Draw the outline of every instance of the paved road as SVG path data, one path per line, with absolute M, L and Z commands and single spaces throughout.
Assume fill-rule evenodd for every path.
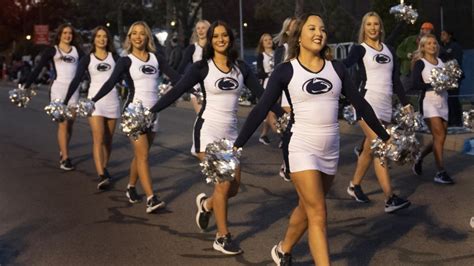
M 88 125 L 83 118 L 76 122 L 70 153 L 78 170 L 71 172 L 64 172 L 58 169 L 58 151 L 55 139 L 57 129 L 41 109 L 47 104 L 47 94 L 43 89 L 27 109 L 19 109 L 8 102 L 8 85 L 0 83 L 0 264 L 5 265 L 199 265 L 271 265 L 270 248 L 280 240 L 286 227 L 290 210 L 295 206 L 296 197 L 291 184 L 283 182 L 277 173 L 282 157 L 274 142 L 271 147 L 260 145 L 254 136 L 244 150 L 243 183 L 239 195 L 230 201 L 230 226 L 233 234 L 245 252 L 242 256 L 227 257 L 212 250 L 215 226 L 212 220 L 211 232 L 200 233 L 194 222 L 195 214 L 194 197 L 202 191 L 210 192 L 212 188 L 203 182 L 196 160 L 189 153 L 194 114 L 190 108 L 173 107 L 163 112 L 160 119 L 161 130 L 151 151 L 151 166 L 154 188 L 168 204 L 166 210 L 154 215 L 145 214 L 145 204 L 130 205 L 124 195 L 131 155 L 131 149 L 128 139 L 120 134 L 115 135 L 110 170 L 115 179 L 114 188 L 106 192 L 97 192 L 91 150 L 91 139 Z M 391 215 L 383 213 L 383 195 L 371 170 L 363 187 L 372 201 L 368 204 L 358 204 L 349 199 L 345 190 L 355 166 L 355 157 L 351 150 L 360 137 L 353 135 L 342 135 L 339 173 L 327 200 L 329 209 L 328 228 L 333 265 L 474 265 L 474 231 L 468 223 L 474 212 L 474 184 L 473 169 L 474 157 L 452 152 L 446 153 L 449 172 L 454 176 L 457 184 L 449 187 L 436 185 L 431 181 L 435 171 L 432 156 L 426 160 L 424 177 L 414 177 L 408 166 L 392 168 L 394 190 L 414 203 L 410 208 Z M 311 265 L 306 239 L 298 244 L 294 252 L 295 265 Z

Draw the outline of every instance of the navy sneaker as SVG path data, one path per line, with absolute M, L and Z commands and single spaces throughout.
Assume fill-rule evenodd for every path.
M 411 203 L 410 201 L 399 197 L 397 195 L 394 194 L 386 201 L 385 206 L 385 212 L 388 213 L 392 213 L 397 211 L 401 209 L 409 207 Z
M 141 201 L 141 197 L 138 194 L 135 187 L 133 186 L 129 187 L 128 187 L 126 191 L 126 195 L 129 200 L 130 203 L 139 203 L 137 202 Z
M 68 157 L 67 159 L 60 161 L 60 169 L 67 171 L 71 171 L 75 169 L 75 168 L 72 163 L 70 159 Z
M 276 265 L 281 266 L 291 266 L 292 264 L 292 258 L 291 254 L 287 253 L 283 253 L 279 251 L 278 250 L 278 245 L 276 245 L 272 248 L 271 253 L 272 258 Z
M 238 245 L 233 242 L 232 239 L 230 232 L 224 236 L 218 237 L 216 236 L 213 246 L 214 249 L 223 253 L 227 255 L 237 255 L 242 253 L 243 252 Z
M 146 211 L 147 213 L 151 213 L 158 209 L 163 208 L 166 206 L 165 202 L 160 200 L 155 194 L 153 197 L 148 200 L 147 201 L 147 206 Z
M 196 223 L 199 228 L 203 231 L 207 229 L 212 212 L 208 211 L 206 211 L 203 205 L 207 197 L 205 193 L 200 193 L 196 198 L 197 213 L 196 214 Z
M 441 171 L 436 174 L 434 178 L 434 182 L 441 184 L 454 184 L 454 182 L 452 178 L 448 175 L 446 171 Z
M 364 203 L 368 203 L 370 200 L 365 194 L 362 190 L 360 185 L 353 185 L 351 181 L 350 184 L 347 189 L 347 193 L 354 199 L 358 202 Z

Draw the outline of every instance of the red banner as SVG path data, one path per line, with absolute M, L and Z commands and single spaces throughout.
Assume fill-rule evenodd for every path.
M 34 25 L 34 44 L 42 44 L 49 45 L 49 25 Z

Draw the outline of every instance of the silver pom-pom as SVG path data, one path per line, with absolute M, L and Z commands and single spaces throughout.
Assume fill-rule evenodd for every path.
M 173 88 L 171 84 L 170 83 L 166 84 L 165 83 L 161 83 L 158 87 L 158 94 L 160 98 Z
M 141 100 L 136 102 L 130 103 L 125 109 L 123 113 L 120 125 L 122 130 L 127 136 L 137 140 L 139 136 L 147 131 L 153 124 L 155 116 L 154 113 L 150 112 L 148 108 L 143 107 Z
M 194 86 L 191 91 L 192 94 L 196 97 L 198 104 L 202 104 L 204 96 L 200 85 L 199 84 L 195 86 Z
M 463 114 L 463 126 L 468 129 L 472 131 L 473 129 L 474 131 L 474 109 L 469 110 L 471 111 L 464 111 Z
M 395 109 L 393 113 L 393 116 L 396 123 L 398 127 L 404 130 L 411 132 L 420 130 L 423 126 L 420 119 L 419 114 L 415 113 L 412 106 L 408 105 L 403 107 L 399 104 Z
M 23 86 L 19 84 L 17 89 L 10 90 L 9 93 L 9 98 L 12 103 L 18 107 L 22 108 L 26 108 L 32 97 L 36 95 L 36 91 L 32 89 L 27 89 L 23 88 Z
M 78 116 L 83 117 L 90 117 L 94 111 L 95 109 L 95 103 L 89 99 L 85 98 L 81 98 L 75 106 L 75 109 Z
M 343 108 L 343 116 L 346 121 L 351 125 L 354 125 L 357 121 L 356 113 L 354 108 L 352 105 L 348 105 Z
M 440 68 L 441 67 L 436 67 L 431 70 L 430 78 L 430 83 L 433 88 L 434 92 L 440 93 L 444 91 L 449 89 L 458 88 L 459 86 L 458 80 L 462 75 L 462 71 L 459 65 L 456 60 L 451 60 L 446 62 L 444 67 Z
M 238 100 L 239 100 L 239 103 L 242 103 L 249 102 L 249 100 L 251 97 L 251 92 L 247 87 L 243 87 L 241 90 L 241 94 Z
M 67 120 L 71 120 L 73 117 L 73 113 L 71 108 L 63 104 L 63 101 L 60 99 L 54 99 L 51 103 L 44 108 L 46 112 L 51 118 L 53 122 L 63 122 Z
M 206 154 L 204 160 L 200 164 L 202 168 L 202 172 L 206 178 L 206 183 L 220 183 L 226 181 L 231 181 L 235 179 L 235 174 L 236 170 L 240 163 L 239 159 L 241 155 L 241 148 L 234 150 L 233 147 L 233 142 L 224 138 L 209 144 L 206 147 Z
M 401 21 L 405 21 L 406 23 L 413 24 L 415 23 L 418 17 L 418 13 L 416 9 L 413 9 L 411 5 L 405 5 L 401 0 L 401 4 L 391 7 L 389 13 L 394 15 L 397 20 Z
M 413 131 L 404 130 L 397 126 L 393 126 L 388 129 L 388 131 L 391 136 L 391 142 L 386 143 L 379 138 L 374 139 L 371 144 L 371 148 L 374 156 L 379 158 L 382 166 L 388 165 L 390 161 L 396 162 L 401 165 L 408 163 L 413 163 L 419 158 L 421 146 L 415 135 Z
M 284 113 L 283 115 L 276 120 L 275 124 L 277 132 L 277 133 L 282 134 L 285 132 L 287 127 L 289 123 L 290 117 L 290 113 Z

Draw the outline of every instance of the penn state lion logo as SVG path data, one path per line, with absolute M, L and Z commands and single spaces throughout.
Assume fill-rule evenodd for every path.
M 74 63 L 76 62 L 76 58 L 68 55 L 65 55 L 61 57 L 61 60 L 66 63 Z
M 233 78 L 229 77 L 225 77 L 218 79 L 215 83 L 215 87 L 216 87 L 222 90 L 234 90 L 238 88 L 239 86 L 239 82 Z
M 149 65 L 144 65 L 140 67 L 140 71 L 145 74 L 148 75 L 152 75 L 157 73 L 158 72 L 157 68 L 153 67 L 155 66 Z
M 103 72 L 107 71 L 111 69 L 111 65 L 107 63 L 99 63 L 96 67 L 97 71 L 102 72 Z
M 373 58 L 373 60 L 380 64 L 386 64 L 391 62 L 391 61 L 390 57 L 384 54 L 376 54 Z
M 323 78 L 316 77 L 308 80 L 304 83 L 302 87 L 303 91 L 305 91 L 310 94 L 321 94 L 329 92 L 333 87 L 332 83 L 328 80 Z

